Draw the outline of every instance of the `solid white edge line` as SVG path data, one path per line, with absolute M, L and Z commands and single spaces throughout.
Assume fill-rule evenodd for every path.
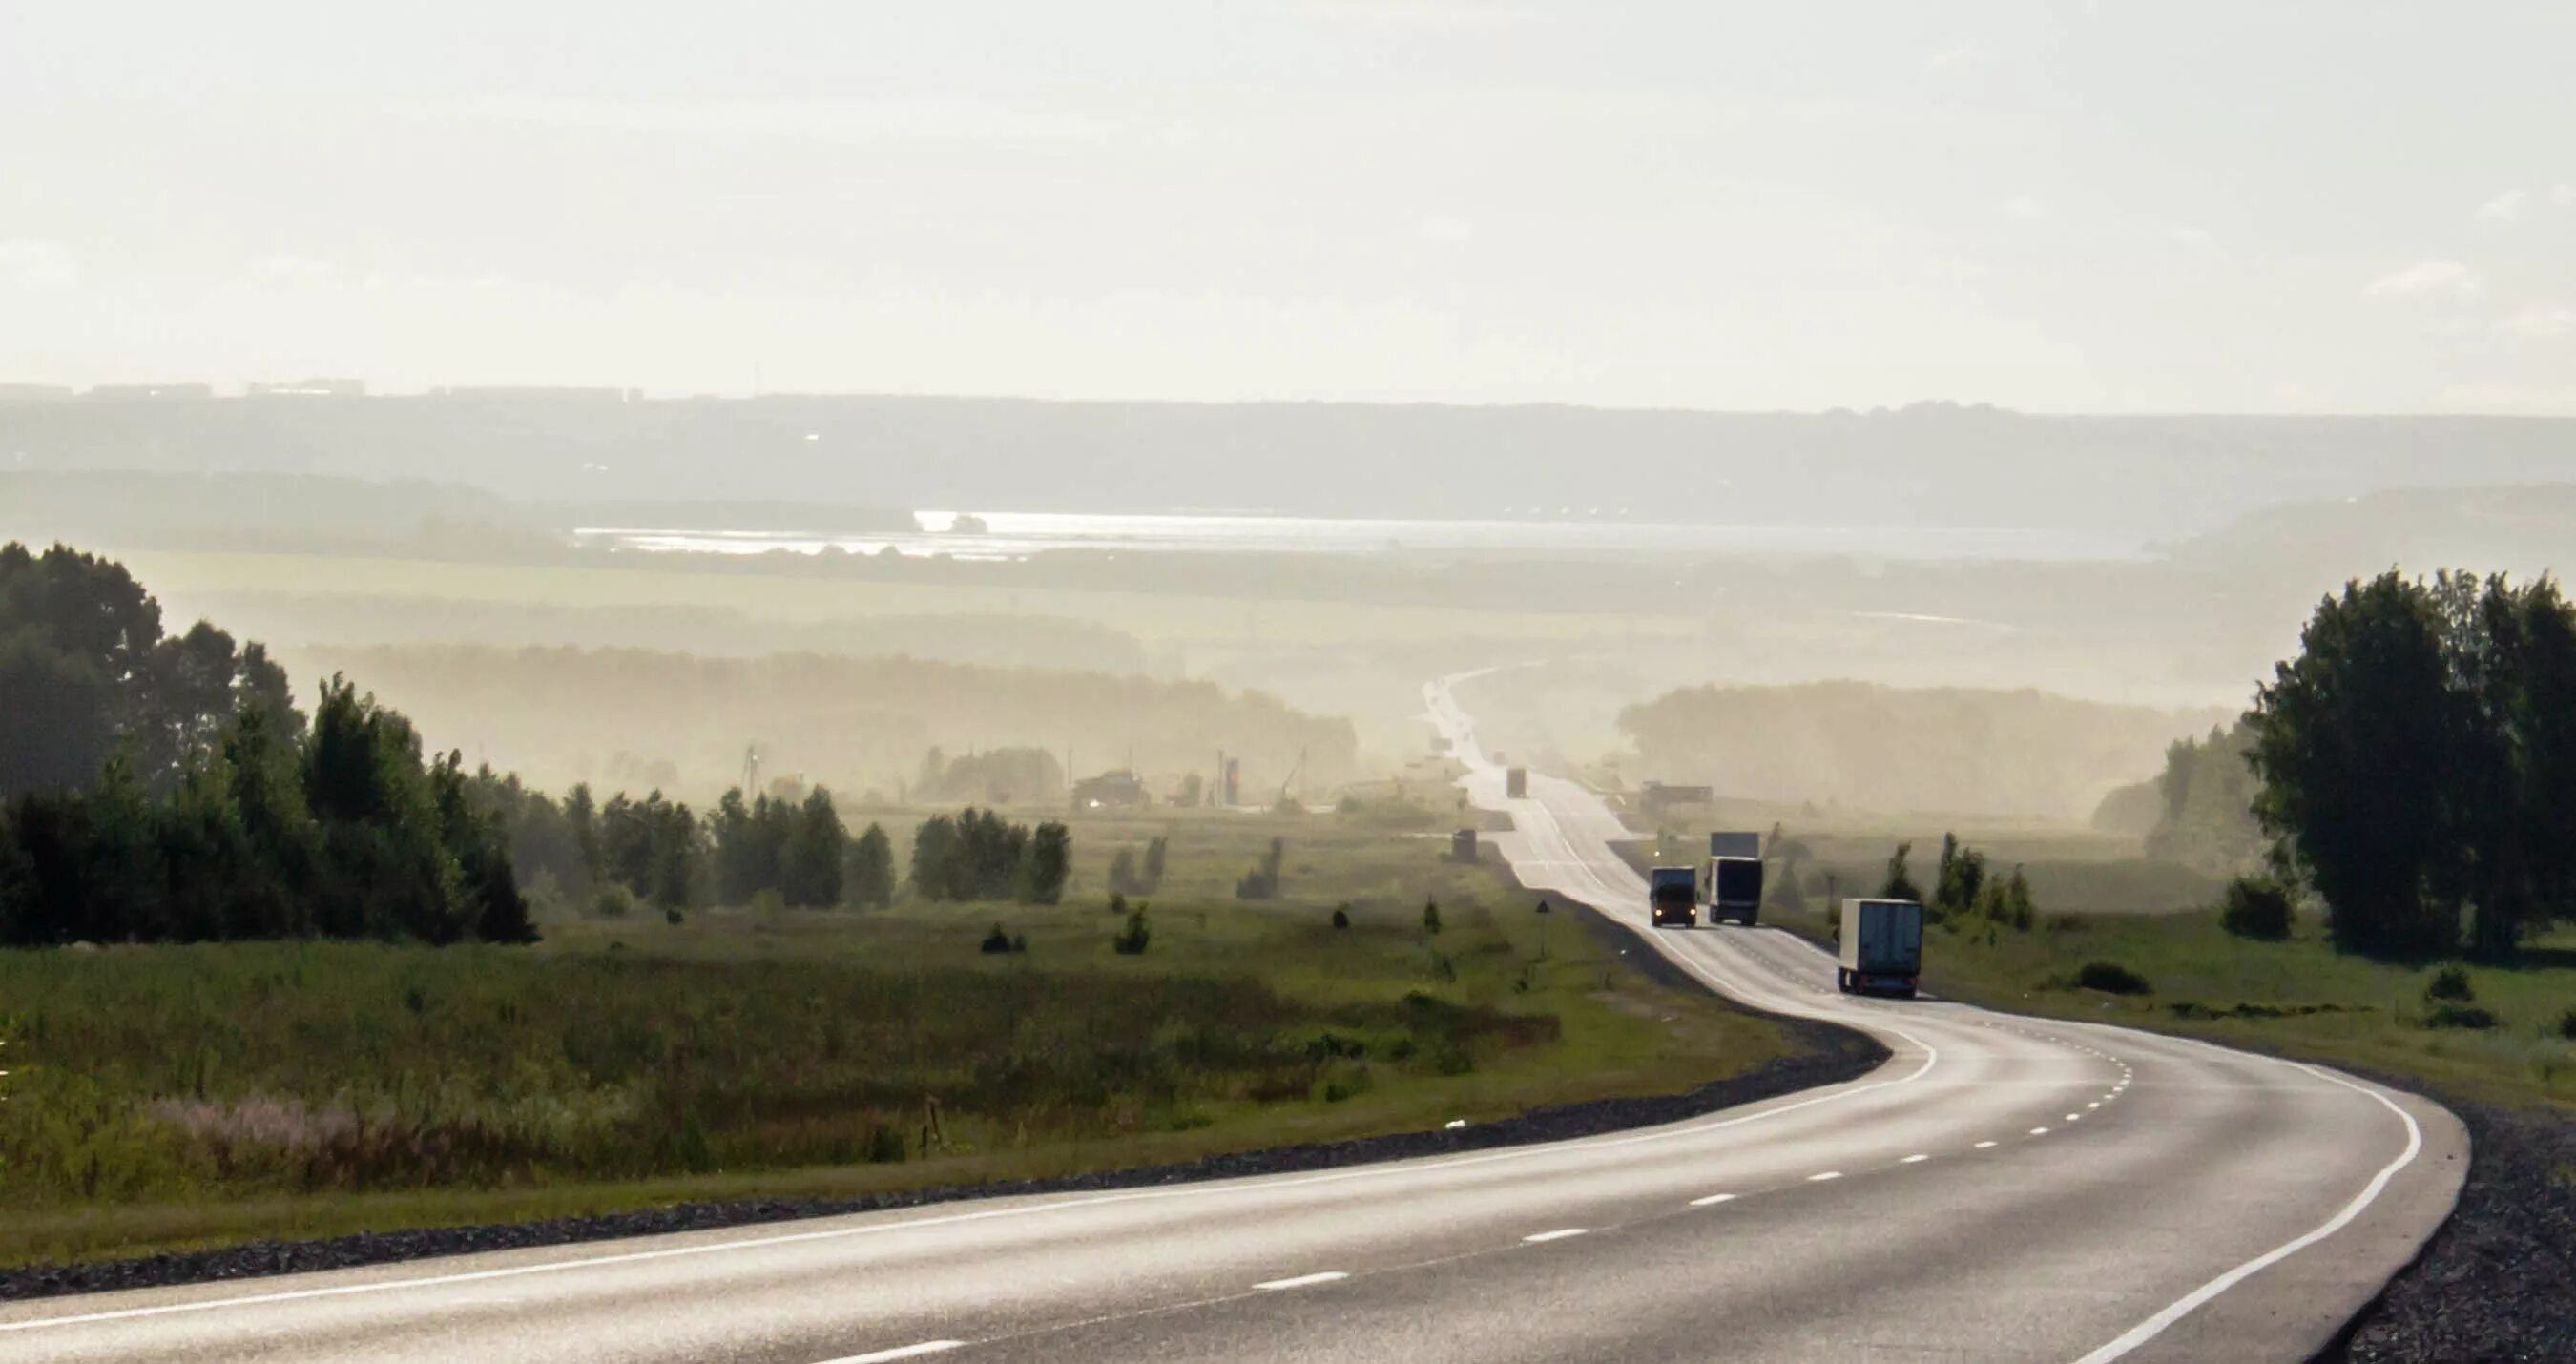
M 1326 1271 L 1262 1282 L 1252 1285 L 1255 1289 L 1265 1291 L 1277 1291 L 1298 1288 L 1347 1279 L 1350 1274 L 1340 1271 Z
M 943 1352 L 963 1347 L 967 1342 L 954 1340 L 941 1340 L 916 1343 L 912 1345 L 824 1361 L 823 1364 L 886 1364 L 890 1361 L 909 1359 Z
M 2421 1128 L 2413 1116 L 2383 1094 L 2311 1065 L 2285 1061 L 2284 1064 L 2373 1098 L 2403 1120 L 2409 1136 L 2404 1150 L 2373 1177 L 2366 1187 L 2330 1219 L 2305 1234 L 2217 1276 L 2113 1340 L 2082 1357 L 2076 1364 L 2107 1364 L 2135 1350 L 2185 1316 L 2253 1274 L 2338 1232 L 2377 1199 L 2394 1177 L 2420 1154 L 2423 1143 Z
M 1588 1228 L 1564 1228 L 1525 1236 L 1521 1239 L 1526 1243 L 1543 1243 L 1586 1235 Z

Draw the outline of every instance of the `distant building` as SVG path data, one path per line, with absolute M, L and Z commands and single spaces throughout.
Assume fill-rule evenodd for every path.
M 1149 788 L 1132 770 L 1118 769 L 1076 781 L 1072 788 L 1072 806 L 1077 809 L 1136 808 L 1148 807 L 1154 802 Z
M 245 390 L 249 396 L 304 397 L 360 397 L 366 395 L 366 383 L 361 379 L 313 377 L 282 383 L 250 383 Z
M 1713 800 L 1713 787 L 1706 785 L 1675 785 L 1652 781 L 1642 783 L 1639 794 L 1642 808 L 1649 812 L 1682 805 L 1705 805 Z
M 0 402 L 51 402 L 68 400 L 76 396 L 76 390 L 67 386 L 19 383 L 0 383 Z
M 448 386 L 429 389 L 429 397 L 470 400 L 535 400 L 624 403 L 642 401 L 642 390 L 615 387 L 551 386 Z
M 93 400 L 120 401 L 151 400 L 200 400 L 214 397 L 212 387 L 204 383 L 100 385 L 85 390 L 81 397 Z

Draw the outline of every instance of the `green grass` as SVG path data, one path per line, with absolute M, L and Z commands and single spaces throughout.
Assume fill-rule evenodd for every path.
M 1184 1160 L 1217 1152 L 1498 1118 L 1539 1104 L 1677 1090 L 1759 1064 L 1784 1046 L 1770 1025 L 1627 971 L 1560 915 L 1537 961 L 1538 919 L 1494 867 L 1444 863 L 1445 837 L 1391 835 L 1342 818 L 1218 815 L 1080 822 L 1076 891 L 1063 906 L 907 905 L 882 914 L 703 911 L 674 927 L 653 916 L 554 923 L 534 950 L 294 943 L 0 952 L 0 1242 L 0 1265 L 126 1255 L 255 1239 L 610 1211 L 694 1199 L 842 1195 Z M 1173 848 L 1146 955 L 1119 957 L 1098 885 L 1115 847 L 1167 831 Z M 1232 884 L 1274 835 L 1289 840 L 1283 900 L 1233 901 Z M 1027 952 L 987 957 L 976 946 L 998 918 Z M 1418 931 L 1423 899 L 1440 900 L 1444 932 Z M 1328 926 L 1345 902 L 1354 927 Z
M 2493 1030 L 2428 1026 L 2436 1006 L 2425 994 L 2438 968 L 2377 963 L 2331 950 L 2313 921 L 2303 921 L 2287 943 L 2253 942 L 2225 934 L 2214 910 L 2148 915 L 2098 915 L 2022 934 L 1985 925 L 1935 928 L 1927 935 L 1924 988 L 1936 994 L 2018 1012 L 2144 1027 L 2422 1080 L 2474 1099 L 2517 1104 L 2576 1105 L 2576 1042 L 2560 1035 L 2560 1017 L 2576 999 L 2576 934 L 2535 943 L 2524 965 L 2468 968 L 2476 1005 L 2497 1016 Z M 2146 979 L 2150 992 L 2128 997 L 2075 987 L 2078 974 L 2090 962 L 2114 963 Z M 1771 917 L 1812 937 L 1825 933 L 1821 914 Z

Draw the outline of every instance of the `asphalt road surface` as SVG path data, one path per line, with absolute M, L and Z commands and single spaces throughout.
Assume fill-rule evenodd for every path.
M 1833 991 L 1831 961 L 1784 933 L 1727 928 L 1650 933 L 1651 942 L 1716 989 L 1765 1008 L 1846 1022 L 1879 1036 L 1895 1055 L 1864 1079 L 1630 1134 L 1330 1171 L 1084 1195 L 1044 1196 L 297 1276 L 0 1305 L 0 1358 L 208 1360 L 708 1360 L 851 1364 L 899 1359 L 1348 1361 L 2301 1360 L 2325 1343 L 2427 1239 L 2450 1208 L 2468 1161 L 2462 1128 L 2435 1104 L 2323 1070 L 2107 1027 L 2029 1021 L 1946 1003 L 1849 1000 Z M 1622 830 L 1582 786 L 1533 774 L 1527 800 L 1511 801 L 1445 684 L 1431 685 L 1429 711 L 1470 765 L 1472 798 L 1515 815 L 1516 832 L 1496 838 L 1527 880 L 1643 924 L 1643 884 L 1606 844 Z

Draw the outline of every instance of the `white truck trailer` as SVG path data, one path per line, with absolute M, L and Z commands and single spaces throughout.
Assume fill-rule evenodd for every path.
M 1845 993 L 1890 994 L 1912 999 L 1917 993 L 1921 969 L 1924 911 L 1917 901 L 1853 898 L 1842 901 L 1837 987 Z

